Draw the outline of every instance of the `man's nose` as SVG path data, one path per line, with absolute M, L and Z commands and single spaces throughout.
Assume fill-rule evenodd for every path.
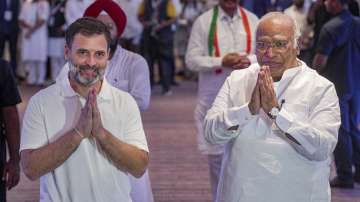
M 87 59 L 86 63 L 88 64 L 86 65 L 92 66 L 96 65 L 96 60 L 95 56 L 89 56 Z
M 273 47 L 272 46 L 268 46 L 265 51 L 264 55 L 268 57 L 273 57 L 274 55 Z

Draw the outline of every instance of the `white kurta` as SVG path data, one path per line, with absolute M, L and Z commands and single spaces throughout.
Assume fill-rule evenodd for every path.
M 48 33 L 47 29 L 47 25 L 45 22 L 41 27 L 36 30 L 28 39 L 23 36 L 28 32 L 28 28 L 22 28 L 22 40 L 21 57 L 22 61 L 40 61 L 45 62 L 47 58 L 47 44 L 48 38 L 47 33 Z M 27 0 L 22 5 L 21 10 L 19 16 L 19 20 L 21 20 L 33 27 L 36 23 L 37 19 L 41 19 L 47 21 L 49 16 L 49 3 L 46 1 L 42 1 L 34 2 Z
M 247 41 L 247 37 L 239 10 L 236 13 L 232 19 L 219 7 L 219 14 L 217 22 L 218 39 L 221 57 L 209 56 L 208 51 L 208 36 L 213 13 L 213 9 L 206 12 L 197 18 L 193 25 L 188 45 L 186 56 L 186 65 L 191 70 L 199 72 L 198 100 L 195 112 L 195 118 L 198 130 L 198 146 L 200 151 L 205 154 L 223 154 L 223 146 L 219 145 L 214 146 L 209 144 L 204 140 L 203 127 L 203 122 L 206 112 L 211 106 L 219 90 L 226 78 L 232 71 L 232 69 L 226 68 L 222 68 L 223 72 L 220 74 L 215 73 L 215 69 L 221 68 L 222 57 L 228 53 L 235 52 L 242 54 L 246 54 Z M 250 25 L 252 44 L 251 53 L 254 53 L 255 39 L 255 32 L 258 22 L 258 18 L 253 14 L 246 10 L 245 11 Z M 255 55 L 248 55 L 251 62 L 257 61 Z
M 300 67 L 293 68 L 285 71 L 282 78 L 274 88 L 279 101 L 285 100 L 274 124 L 261 109 L 259 115 L 251 115 L 248 106 L 259 70 L 259 65 L 255 64 L 246 69 L 233 72 L 227 79 L 220 91 L 212 107 L 208 112 L 205 119 L 205 128 L 207 140 L 212 143 L 228 143 L 226 149 L 218 191 L 217 202 L 330 202 L 330 189 L 329 185 L 330 165 L 330 157 L 337 142 L 337 135 L 340 124 L 340 114 L 337 95 L 333 84 L 302 63 Z M 290 140 L 288 135 L 300 143 L 299 145 Z M 233 126 L 238 126 L 238 130 L 228 130 Z

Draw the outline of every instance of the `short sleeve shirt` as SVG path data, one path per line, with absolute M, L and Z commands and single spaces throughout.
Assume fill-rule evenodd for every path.
M 78 147 L 69 157 L 66 161 L 54 170 L 40 177 L 40 202 L 58 201 L 91 202 L 112 202 L 119 201 L 130 202 L 130 186 L 128 177 L 128 173 L 118 169 L 104 155 L 93 139 L 84 139 Z M 21 140 L 20 151 L 27 149 L 35 149 L 48 144 L 54 141 L 67 132 L 73 129 L 79 119 L 82 107 L 84 107 L 86 100 L 78 95 L 70 86 L 69 80 L 66 78 L 47 88 L 38 92 L 30 100 L 24 116 L 21 134 Z M 147 143 L 142 124 L 139 110 L 134 99 L 127 93 L 113 87 L 104 79 L 99 95 L 97 97 L 97 102 L 104 128 L 121 141 L 135 146 L 145 151 L 148 151 Z
M 320 33 L 319 40 L 317 46 L 317 52 L 328 56 L 328 60 L 326 66 L 322 75 L 334 83 L 337 93 L 340 98 L 349 95 L 354 84 L 351 78 L 352 67 L 353 60 L 357 57 L 353 57 L 355 53 L 351 50 L 350 45 L 352 43 L 352 39 L 357 37 L 359 33 L 355 33 L 357 32 L 352 29 L 352 17 L 349 11 L 345 10 L 325 24 Z

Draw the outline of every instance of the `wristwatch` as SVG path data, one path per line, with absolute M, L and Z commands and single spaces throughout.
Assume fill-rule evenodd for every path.
M 280 108 L 278 107 L 274 107 L 267 113 L 270 118 L 274 120 L 275 120 L 280 111 Z

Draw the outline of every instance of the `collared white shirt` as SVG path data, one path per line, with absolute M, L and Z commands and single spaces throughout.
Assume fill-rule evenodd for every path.
M 227 53 L 236 52 L 240 54 L 246 54 L 247 42 L 247 37 L 239 9 L 231 19 L 219 6 L 219 13 L 217 21 L 218 42 L 220 50 L 221 57 L 209 56 L 208 51 L 208 37 L 213 13 L 213 9 L 207 11 L 196 19 L 193 25 L 190 38 L 188 44 L 186 55 L 186 64 L 189 69 L 199 72 L 198 101 L 197 107 L 195 111 L 195 119 L 197 122 L 199 135 L 199 147 L 200 151 L 206 154 L 218 154 L 223 152 L 222 147 L 208 145 L 204 139 L 201 131 L 203 119 L 207 110 L 209 109 L 218 92 L 226 78 L 234 70 L 221 67 L 222 59 Z M 244 9 L 249 22 L 252 42 L 251 54 L 249 58 L 251 62 L 255 62 L 257 57 L 253 55 L 255 48 L 255 33 L 258 22 L 258 18 L 252 13 Z M 215 69 L 222 68 L 223 72 L 217 75 Z
M 302 61 L 302 65 L 285 71 L 275 90 L 278 100 L 285 100 L 275 122 L 271 121 L 261 109 L 259 115 L 251 115 L 248 106 L 257 78 L 260 67 L 256 63 L 247 69 L 235 71 L 228 77 L 216 98 L 212 107 L 207 113 L 205 120 L 205 138 L 213 144 L 228 143 L 225 155 L 224 169 L 218 191 L 219 195 L 218 201 L 267 201 L 271 202 L 286 201 L 309 201 L 313 202 L 322 201 L 330 201 L 328 180 L 330 168 L 330 157 L 337 142 L 338 129 L 340 125 L 340 113 L 337 95 L 333 84 L 308 67 Z M 299 145 L 287 137 L 291 137 L 301 144 Z M 230 128 L 238 125 L 237 129 Z M 257 188 L 255 191 L 251 187 Z
M 40 177 L 40 202 L 54 201 L 93 202 L 113 202 L 118 201 L 131 202 L 130 195 L 130 186 L 127 173 L 116 168 L 102 153 L 96 143 L 93 139 L 83 139 L 79 146 L 70 156 L 66 161 L 54 170 Z M 77 94 L 70 86 L 69 79 L 65 78 L 60 81 L 34 95 L 30 100 L 24 116 L 23 122 L 20 151 L 27 149 L 35 149 L 54 141 L 67 132 L 73 129 L 80 117 L 81 109 L 85 104 L 85 99 Z M 142 124 L 139 110 L 133 98 L 127 93 L 113 87 L 104 79 L 102 85 L 101 90 L 97 98 L 98 107 L 100 112 L 103 126 L 113 135 L 120 140 L 124 142 L 135 146 L 147 152 L 148 148 Z
M 141 111 L 143 111 L 147 109 L 150 103 L 151 91 L 149 76 L 149 69 L 146 60 L 140 55 L 124 49 L 119 45 L 111 60 L 108 63 L 105 75 L 110 84 L 115 87 L 129 93 L 133 96 L 137 103 Z M 67 77 L 69 69 L 68 63 L 66 63 L 57 77 L 56 81 L 62 80 L 63 78 Z

